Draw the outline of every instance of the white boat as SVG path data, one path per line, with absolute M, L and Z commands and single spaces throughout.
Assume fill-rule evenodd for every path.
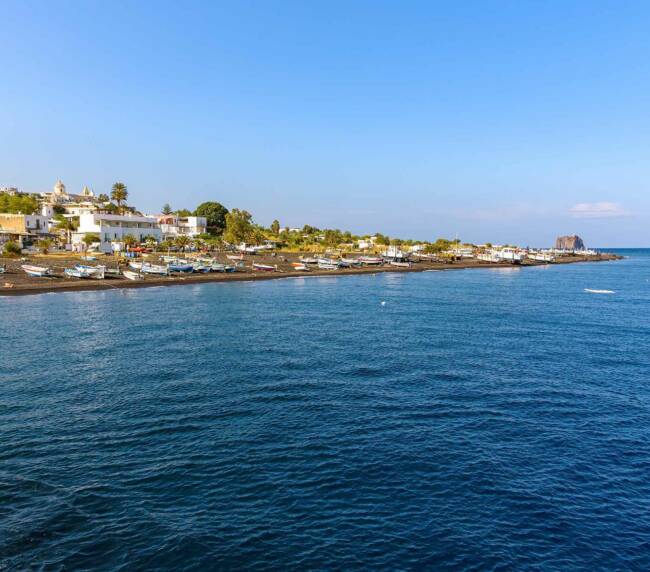
M 382 258 L 378 257 L 362 256 L 363 257 L 359 257 L 359 262 L 365 265 L 379 265 L 383 264 L 384 260 Z
M 226 265 L 220 263 L 214 262 L 210 265 L 210 270 L 213 272 L 225 272 L 226 270 Z
M 237 247 L 237 249 L 243 254 L 256 254 L 257 250 L 256 248 L 252 246 L 247 246 L 244 242 Z
M 145 278 L 139 273 L 127 270 L 123 270 L 123 275 L 126 279 L 130 280 L 135 281 L 143 280 Z
M 524 259 L 524 254 L 516 249 L 510 247 L 506 247 L 495 251 L 495 254 L 499 261 L 504 261 L 509 262 L 513 264 L 520 264 Z
M 35 277 L 43 277 L 52 275 L 51 269 L 48 267 L 44 267 L 32 265 L 21 265 L 21 268 L 29 275 Z
M 80 268 L 75 267 L 71 269 L 68 268 L 64 269 L 64 275 L 67 277 L 83 279 L 87 279 L 91 277 L 90 273 Z
M 482 252 L 478 254 L 477 255 L 477 260 L 485 262 L 496 263 L 500 261 L 499 257 L 492 251 L 488 251 L 486 252 Z
M 227 258 L 231 260 L 240 260 L 240 261 L 244 259 L 244 257 L 243 253 L 239 253 L 241 254 L 230 254 L 226 255 Z
M 320 268 L 323 265 L 330 265 L 336 267 L 337 269 L 340 265 L 339 261 L 331 258 L 326 258 L 322 257 L 317 259 L 317 262 Z
M 163 275 L 168 275 L 169 271 L 167 266 L 158 265 L 150 264 L 142 264 L 141 269 L 140 269 L 142 273 L 150 274 Z
M 143 262 L 131 261 L 129 261 L 129 268 L 133 269 L 134 270 L 141 270 L 143 265 Z
M 332 264 L 323 262 L 319 262 L 318 264 L 318 268 L 324 270 L 336 270 L 340 267 L 339 266 L 338 264 Z
M 274 266 L 266 265 L 265 264 L 253 263 L 252 266 L 254 270 L 270 271 L 274 271 L 278 269 Z
M 585 288 L 584 291 L 589 293 L 600 294 L 615 294 L 616 292 L 612 290 L 594 289 Z
M 340 264 L 345 267 L 360 266 L 362 263 L 359 258 L 343 258 L 340 260 Z
M 388 263 L 392 266 L 398 267 L 411 268 L 411 263 L 409 262 L 391 261 Z
M 1 265 L 0 268 L 0 274 L 2 274 L 6 273 L 6 267 L 5 265 Z
M 531 252 L 528 254 L 528 258 L 535 261 L 542 262 L 551 263 L 555 262 L 555 257 L 553 254 L 545 252 Z
M 318 264 L 318 259 L 313 257 L 305 257 L 303 256 L 299 258 L 300 262 L 304 263 L 305 264 L 314 264 L 312 265 Z
M 79 270 L 87 274 L 89 278 L 100 279 L 104 279 L 105 275 L 105 267 L 100 265 L 98 266 L 90 266 L 78 264 L 75 267 L 76 270 Z

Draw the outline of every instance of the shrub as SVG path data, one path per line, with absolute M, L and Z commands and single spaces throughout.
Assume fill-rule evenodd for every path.
M 14 241 L 9 241 L 4 244 L 3 251 L 5 255 L 9 255 L 9 256 L 21 254 L 21 249 L 18 243 Z

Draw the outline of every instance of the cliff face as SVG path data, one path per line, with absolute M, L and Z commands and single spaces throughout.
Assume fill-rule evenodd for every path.
M 555 246 L 556 249 L 569 250 L 584 250 L 585 246 L 583 241 L 580 237 L 576 235 L 570 236 L 562 236 L 557 238 Z

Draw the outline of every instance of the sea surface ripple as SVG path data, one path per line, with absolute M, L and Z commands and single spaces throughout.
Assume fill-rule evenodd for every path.
M 524 570 L 650 570 L 650 251 L 628 251 L 629 258 L 620 262 L 531 268 L 301 279 L 0 298 L 0 570 Z M 587 293 L 584 288 L 615 290 L 613 296 Z

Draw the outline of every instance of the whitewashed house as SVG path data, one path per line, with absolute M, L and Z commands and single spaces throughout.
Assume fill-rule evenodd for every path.
M 186 236 L 193 238 L 198 236 L 207 232 L 207 218 L 200 216 L 192 216 L 182 217 L 171 214 L 169 215 L 157 215 L 157 220 L 160 226 L 162 234 L 164 240 L 171 239 L 181 236 Z
M 156 217 L 129 215 L 95 214 L 81 214 L 79 218 L 80 222 L 78 229 L 73 233 L 72 240 L 73 244 L 80 244 L 86 234 L 93 233 L 99 235 L 99 250 L 109 253 L 114 250 L 113 243 L 121 243 L 125 237 L 129 235 L 134 237 L 137 242 L 144 242 L 148 237 L 152 237 L 159 243 L 162 239 L 162 232 Z

